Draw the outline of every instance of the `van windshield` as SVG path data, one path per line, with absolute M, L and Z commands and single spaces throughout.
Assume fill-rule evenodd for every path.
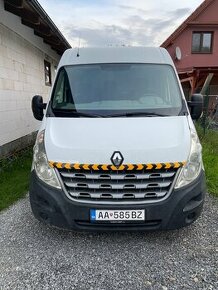
M 66 66 L 60 70 L 54 87 L 51 104 L 53 112 L 57 116 L 72 113 L 80 113 L 80 116 L 94 116 L 109 117 L 125 115 L 128 116 L 138 115 L 139 116 L 145 114 L 153 116 L 157 115 L 162 116 L 178 116 L 182 108 L 181 93 L 173 68 L 169 65 L 147 64 L 91 64 L 89 65 L 80 65 Z

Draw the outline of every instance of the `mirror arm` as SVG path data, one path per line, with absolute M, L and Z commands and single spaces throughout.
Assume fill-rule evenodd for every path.
M 191 107 L 193 106 L 193 103 L 191 101 L 187 101 L 188 106 Z
M 47 104 L 48 103 L 43 103 L 42 105 L 42 109 L 44 109 L 45 111 Z
M 46 109 L 47 103 L 42 103 L 44 104 L 40 104 L 39 107 L 44 110 Z

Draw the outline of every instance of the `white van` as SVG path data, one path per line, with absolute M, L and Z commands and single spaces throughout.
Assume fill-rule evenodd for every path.
M 202 112 L 202 95 L 193 95 L 188 107 L 172 60 L 166 50 L 161 48 L 115 47 L 117 48 L 85 48 L 78 51 L 71 49 L 65 52 L 59 64 L 56 78 L 48 104 L 44 104 L 41 96 L 35 96 L 31 104 L 35 118 L 42 121 L 34 149 L 30 191 L 30 200 L 33 213 L 37 219 L 56 226 L 76 230 L 102 231 L 109 230 L 150 230 L 179 228 L 190 224 L 198 218 L 202 210 L 205 193 L 205 180 L 201 152 L 201 146 L 192 119 L 198 119 Z

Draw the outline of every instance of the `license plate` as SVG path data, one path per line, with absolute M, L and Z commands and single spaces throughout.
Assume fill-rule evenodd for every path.
M 144 209 L 140 210 L 101 210 L 91 209 L 90 213 L 90 217 L 91 221 L 120 221 L 144 221 L 145 219 L 145 211 Z

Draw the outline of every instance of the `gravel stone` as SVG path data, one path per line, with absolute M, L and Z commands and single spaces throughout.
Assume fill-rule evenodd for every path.
M 30 209 L 28 196 L 0 214 L 0 290 L 11 289 L 84 289 L 102 290 L 123 289 L 153 289 L 157 290 L 186 289 L 218 289 L 218 199 L 207 196 L 203 214 L 194 224 L 189 227 L 174 231 L 145 233 L 78 233 L 56 229 L 45 225 L 37 221 L 33 216 Z

